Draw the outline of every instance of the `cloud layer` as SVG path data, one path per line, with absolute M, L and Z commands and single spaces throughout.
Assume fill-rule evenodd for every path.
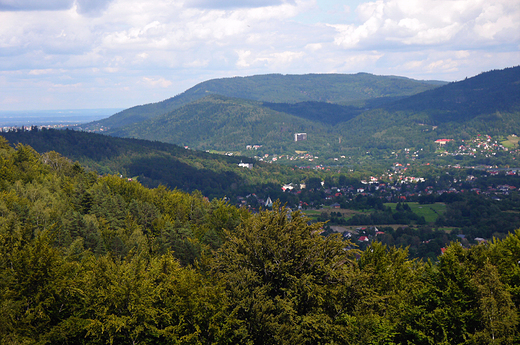
M 520 60 L 520 0 L 498 0 L 491 2 L 476 0 L 395 0 L 352 3 L 347 7 L 339 0 L 184 0 L 156 0 L 152 2 L 133 0 L 51 0 L 47 1 L 23 0 L 0 0 L 0 109 L 127 107 L 168 98 L 204 80 L 221 77 L 270 73 L 348 73 L 365 72 L 400 75 L 421 79 L 457 80 L 491 69 L 517 65 Z

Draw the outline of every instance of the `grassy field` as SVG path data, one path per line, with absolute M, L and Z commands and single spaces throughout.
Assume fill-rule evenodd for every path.
M 441 203 L 429 204 L 420 204 L 416 202 L 409 202 L 408 205 L 414 213 L 420 216 L 424 216 L 426 223 L 433 223 L 440 215 L 444 213 L 446 208 L 445 204 Z M 317 210 L 303 210 L 304 214 L 312 220 L 316 221 L 323 211 L 330 214 L 330 212 L 337 212 L 341 213 L 343 217 L 347 220 L 356 214 L 366 214 L 374 211 L 373 210 L 367 211 L 362 211 L 346 209 L 340 209 L 325 208 Z M 384 205 L 392 208 L 392 210 L 395 210 L 397 203 L 385 203 Z
M 362 211 L 346 209 L 336 209 L 328 207 L 325 208 L 317 210 L 304 210 L 303 213 L 312 220 L 316 220 L 318 216 L 320 216 L 322 212 L 325 212 L 329 214 L 332 212 L 337 212 L 341 213 L 343 217 L 347 220 L 349 219 L 356 214 L 370 213 L 372 211 Z
M 439 227 L 438 230 L 446 232 L 446 233 L 450 233 L 455 230 L 456 231 L 458 232 L 460 228 L 448 227 Z
M 446 208 L 445 204 L 441 203 L 429 204 L 420 204 L 416 202 L 407 203 L 413 212 L 420 216 L 424 216 L 427 223 L 433 222 L 442 214 L 444 213 Z M 394 210 L 395 210 L 397 203 L 386 203 L 384 205 L 389 206 Z
M 520 139 L 520 137 L 514 136 L 508 136 L 506 141 L 501 141 L 501 143 L 502 145 L 507 148 L 512 149 L 516 147 L 518 147 L 518 143 Z

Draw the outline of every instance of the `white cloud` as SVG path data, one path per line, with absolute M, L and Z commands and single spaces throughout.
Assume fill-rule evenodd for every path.
M 323 45 L 320 43 L 310 43 L 306 45 L 305 48 L 306 49 L 315 52 L 313 51 L 317 51 L 321 49 L 322 49 Z
M 119 68 L 117 67 L 105 67 L 103 70 L 106 72 L 111 73 L 115 73 L 119 72 Z
M 186 0 L 186 6 L 191 7 L 195 7 L 205 9 L 223 9 L 242 8 L 246 7 L 248 8 L 263 7 L 283 4 L 283 3 L 288 1 L 278 0 Z
M 75 89 L 78 89 L 82 87 L 84 85 L 81 83 L 76 83 L 74 84 L 53 84 L 49 85 L 49 88 L 53 88 L 62 89 L 66 90 L 68 92 L 72 92 L 74 88 Z
M 384 46 L 384 42 L 391 42 L 390 47 L 415 45 L 419 46 L 432 45 L 481 45 L 483 40 L 503 39 L 488 43 L 499 44 L 505 40 L 518 40 L 520 36 L 520 3 L 516 0 L 498 0 L 490 3 L 482 0 L 394 0 L 385 1 L 379 0 L 362 4 L 355 9 L 361 24 L 341 24 L 332 26 L 338 31 L 334 42 L 341 47 L 349 49 L 370 49 L 375 47 Z
M 270 69 L 277 68 L 282 68 L 290 64 L 294 64 L 298 60 L 302 59 L 306 54 L 303 52 L 287 51 L 270 53 L 262 52 L 256 52 L 254 53 L 249 50 L 237 50 L 236 53 L 238 56 L 236 63 L 237 67 L 242 67 L 240 68 L 255 66 L 255 67 L 262 66 L 266 67 Z
M 303 52 L 285 51 L 284 52 L 276 53 L 271 54 L 270 61 L 272 63 L 278 65 L 282 65 L 292 63 L 296 60 L 300 59 L 305 55 Z
M 162 77 L 158 78 L 154 78 L 144 77 L 142 79 L 144 83 L 148 86 L 153 87 L 157 87 L 166 88 L 172 85 L 172 82 Z
M 237 50 L 236 52 L 238 56 L 238 59 L 236 63 L 237 67 L 249 67 L 250 65 L 250 63 L 248 61 L 249 56 L 251 55 L 251 51 L 247 50 Z
M 185 67 L 192 68 L 196 68 L 207 67 L 209 64 L 209 60 L 202 60 L 199 59 L 185 63 L 184 64 Z
M 457 59 L 463 59 L 467 58 L 471 56 L 471 53 L 469 51 L 465 50 L 460 50 L 462 51 L 455 51 L 454 54 Z
M 35 76 L 47 74 L 52 74 L 57 72 L 56 70 L 52 69 L 36 69 L 38 70 L 33 70 L 29 71 L 29 75 L 35 75 Z
M 139 0 L 0 0 L 0 94 L 5 98 L 25 100 L 19 104 L 39 107 L 33 100 L 41 99 L 54 100 L 45 107 L 120 107 L 158 101 L 172 96 L 204 80 L 229 76 L 271 73 L 354 73 L 362 71 L 380 74 L 394 74 L 421 78 L 454 80 L 490 69 L 517 65 L 520 60 L 520 0 L 499 0 L 491 2 L 480 0 L 383 0 L 368 2 L 332 0 L 158 0 L 146 2 Z

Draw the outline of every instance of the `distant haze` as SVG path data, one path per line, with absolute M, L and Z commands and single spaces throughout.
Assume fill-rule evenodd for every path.
M 62 110 L 49 110 L 17 111 L 0 111 L 0 127 L 13 126 L 30 126 L 34 125 L 38 126 L 43 125 L 53 125 L 62 124 L 66 125 L 86 123 L 106 118 L 123 109 L 115 108 L 111 108 L 109 109 L 84 109 Z

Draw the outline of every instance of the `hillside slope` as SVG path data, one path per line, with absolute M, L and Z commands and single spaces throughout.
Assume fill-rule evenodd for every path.
M 452 121 L 461 122 L 470 120 L 482 114 L 488 114 L 498 111 L 508 112 L 520 110 L 520 66 L 498 70 L 489 71 L 461 81 L 448 84 L 433 90 L 426 91 L 396 102 L 384 107 L 390 111 L 416 111 L 427 112 L 431 121 L 437 124 Z
M 143 121 L 172 111 L 182 106 L 211 94 L 216 94 L 232 98 L 239 98 L 269 102 L 295 103 L 312 101 L 317 102 L 343 103 L 356 102 L 371 99 L 382 99 L 407 96 L 437 87 L 446 83 L 438 81 L 421 81 L 395 76 L 379 76 L 363 73 L 349 75 L 341 74 L 325 74 L 285 75 L 277 74 L 215 79 L 200 83 L 176 96 L 160 102 L 136 106 L 120 112 L 106 119 L 81 126 L 85 129 L 95 130 L 101 127 L 116 128 Z
M 112 131 L 112 135 L 123 137 L 133 137 L 150 140 L 156 140 L 181 145 L 187 145 L 191 148 L 202 150 L 218 150 L 222 151 L 237 150 L 244 150 L 246 146 L 256 144 L 276 146 L 289 144 L 294 141 L 294 133 L 305 131 L 312 128 L 314 132 L 322 134 L 326 132 L 327 125 L 263 107 L 262 103 L 258 102 L 215 95 L 210 95 L 168 113 L 127 127 Z
M 136 177 L 144 186 L 153 187 L 163 185 L 172 189 L 176 188 L 188 192 L 198 190 L 211 199 L 215 197 L 219 198 L 250 194 L 249 189 L 255 190 L 259 185 L 275 184 L 277 192 L 280 185 L 292 180 L 301 181 L 315 173 L 308 171 L 294 170 L 287 167 L 260 162 L 244 157 L 220 155 L 185 149 L 175 145 L 154 141 L 120 138 L 72 130 L 34 129 L 29 131 L 20 130 L 0 133 L 11 145 L 15 146 L 19 143 L 30 146 L 40 153 L 55 151 L 64 156 L 102 174 L 114 174 L 132 178 Z M 254 169 L 249 169 L 238 166 L 239 162 L 254 163 Z
M 348 122 L 339 125 L 338 129 L 355 142 L 366 147 L 393 148 L 397 147 L 414 146 L 445 137 L 452 137 L 458 139 L 467 139 L 473 135 L 480 133 L 495 135 L 517 134 L 520 130 L 520 66 L 505 69 L 486 72 L 459 82 L 456 82 L 406 98 L 385 106 L 365 112 Z
M 375 98 L 366 101 L 364 107 L 314 101 L 290 103 L 264 102 L 210 95 L 186 105 L 176 110 L 130 126 L 114 129 L 108 133 L 118 136 L 155 140 L 189 146 L 198 150 L 240 151 L 244 154 L 247 145 L 262 144 L 267 153 L 287 154 L 296 151 L 311 151 L 320 155 L 324 152 L 334 152 L 351 156 L 352 148 L 373 149 L 391 149 L 431 145 L 436 139 L 447 136 L 462 139 L 484 132 L 494 135 L 506 135 L 517 133 L 520 126 L 520 118 L 516 115 L 520 107 L 520 66 L 503 70 L 487 72 L 459 82 L 452 83 L 405 98 L 394 96 L 392 103 L 389 97 L 386 103 L 377 103 Z M 294 143 L 294 133 L 303 132 L 308 134 L 306 141 Z M 322 96 L 328 100 L 338 100 L 333 91 L 330 96 Z M 318 88 L 316 98 L 324 91 Z

